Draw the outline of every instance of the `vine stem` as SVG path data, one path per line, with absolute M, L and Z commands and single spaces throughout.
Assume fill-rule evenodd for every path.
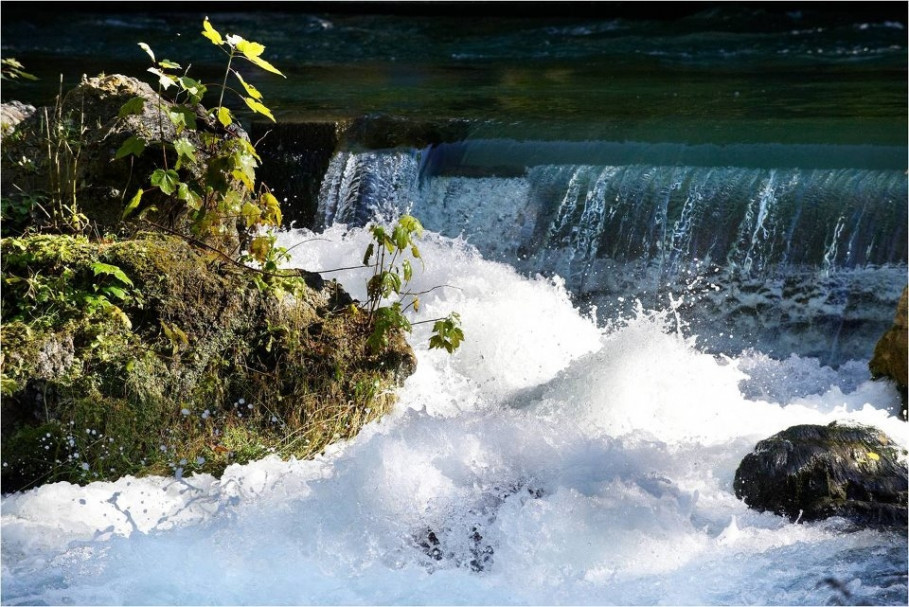
M 223 105 L 223 98 L 225 94 L 227 80 L 229 76 L 231 63 L 234 56 L 234 49 L 232 48 L 230 52 L 226 70 L 222 83 L 220 96 L 217 109 L 219 113 Z

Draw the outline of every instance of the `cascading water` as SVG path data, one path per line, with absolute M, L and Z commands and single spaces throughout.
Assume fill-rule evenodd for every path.
M 732 491 L 736 466 L 759 440 L 795 424 L 860 423 L 875 425 L 908 450 L 909 438 L 894 385 L 870 379 L 867 363 L 874 342 L 889 324 L 907 273 L 905 6 L 890 3 L 675 3 L 655 9 L 643 3 L 585 3 L 586 18 L 567 18 L 560 6 L 551 20 L 486 18 L 482 2 L 442 19 L 374 14 L 308 15 L 297 10 L 212 13 L 215 25 L 259 39 L 288 78 L 257 81 L 280 123 L 381 114 L 473 124 L 465 140 L 415 149 L 344 149 L 332 159 L 322 184 L 318 231 L 284 230 L 277 239 L 293 255 L 289 265 L 314 271 L 357 266 L 371 237 L 361 225 L 411 210 L 427 227 L 413 289 L 424 292 L 416 323 L 459 312 L 466 340 L 453 355 L 426 348 L 431 323 L 415 324 L 411 340 L 419 363 L 390 414 L 310 461 L 265 459 L 212 476 L 125 478 L 79 486 L 59 482 L 2 497 L 2 605 L 145 604 L 408 604 L 661 604 L 908 604 L 906 530 L 858 529 L 841 518 L 803 524 L 749 509 Z M 197 46 L 202 13 L 86 13 L 33 10 L 29 3 L 4 3 L 3 52 L 34 70 L 52 101 L 63 69 L 73 84 L 88 70 L 144 74 L 136 41 L 193 61 L 193 75 L 206 70 Z M 328 274 L 363 301 L 368 269 Z M 4 98 L 18 89 L 4 81 Z
M 428 228 L 450 237 L 463 237 L 489 258 L 505 262 L 532 276 L 536 272 L 563 277 L 580 304 L 597 306 L 602 318 L 625 314 L 636 299 L 653 308 L 684 296 L 680 311 L 705 346 L 720 352 L 754 347 L 781 356 L 793 351 L 833 364 L 870 355 L 869 348 L 892 320 L 893 303 L 905 283 L 907 252 L 907 198 L 905 173 L 888 169 L 760 167 L 633 164 L 515 164 L 544 161 L 554 144 L 541 142 L 535 159 L 531 145 L 478 141 L 476 154 L 470 141 L 420 150 L 392 150 L 337 154 L 324 181 L 319 212 L 323 227 L 335 222 L 355 225 L 407 211 L 416 214 Z M 614 146 L 587 144 L 581 151 L 613 160 L 619 155 Z M 667 156 L 657 145 L 649 156 Z M 496 149 L 506 155 L 496 161 L 491 152 Z M 517 149 L 524 152 L 522 159 L 507 154 Z M 633 155 L 648 149 L 638 145 Z M 739 152 L 740 161 L 751 157 Z

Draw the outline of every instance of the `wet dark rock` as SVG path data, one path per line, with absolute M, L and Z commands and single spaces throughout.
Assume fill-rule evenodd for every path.
M 742 460 L 736 473 L 734 483 L 735 494 L 753 509 L 784 515 L 792 520 L 811 521 L 836 516 L 843 517 L 861 525 L 899 527 L 907 526 L 907 483 L 906 454 L 884 432 L 872 427 L 856 425 L 844 425 L 834 422 L 827 426 L 811 425 L 794 426 L 758 443 L 753 451 Z

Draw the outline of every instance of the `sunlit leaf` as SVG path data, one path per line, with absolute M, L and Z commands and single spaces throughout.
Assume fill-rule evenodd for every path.
M 249 95 L 256 100 L 261 101 L 262 99 L 262 95 L 255 86 L 250 84 L 245 81 L 240 73 L 236 71 L 233 72 L 241 84 Z
M 236 45 L 237 50 L 241 52 L 247 58 L 257 57 L 261 55 L 265 48 L 262 44 L 240 38 Z
M 184 182 L 180 182 L 178 185 L 176 194 L 177 198 L 184 201 L 191 210 L 198 210 L 201 206 L 201 197 L 195 192 Z
M 153 63 L 156 62 L 155 56 L 152 50 L 149 46 L 149 45 L 143 42 L 139 42 L 138 44 L 150 57 Z
M 217 113 L 217 117 L 220 123 L 225 127 L 230 126 L 233 122 L 233 117 L 229 109 L 225 107 L 219 107 Z
M 274 73 L 283 77 L 286 78 L 284 74 L 271 64 L 267 61 L 256 56 L 252 57 L 245 57 L 251 62 L 261 68 L 269 72 Z
M 275 196 L 269 192 L 265 192 L 261 197 L 261 201 L 265 209 L 265 221 L 273 225 L 280 226 L 283 218 L 279 202 Z
M 261 103 L 250 97 L 244 97 L 244 100 L 249 107 L 254 111 L 263 115 L 267 117 L 274 122 L 276 122 L 274 117 L 269 109 Z
M 149 72 L 159 77 L 159 83 L 165 91 L 171 86 L 176 86 L 177 82 L 173 77 L 167 74 L 156 68 L 152 67 L 147 70 Z
M 140 204 L 143 193 L 143 189 L 139 189 L 134 196 L 126 206 L 121 216 L 121 220 L 124 219 L 134 211 L 138 206 Z
M 168 59 L 164 59 L 160 61 L 159 60 L 158 65 L 166 69 L 181 69 L 180 65 Z
M 207 16 L 203 22 L 203 28 L 202 35 L 210 40 L 214 44 L 220 46 L 224 43 L 224 41 L 219 32 L 214 29 L 210 23 Z

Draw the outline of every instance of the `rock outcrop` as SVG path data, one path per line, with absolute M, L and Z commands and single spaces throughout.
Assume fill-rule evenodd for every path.
M 5 137 L 0 189 L 3 196 L 0 385 L 2 392 L 2 491 L 12 492 L 54 481 L 85 482 L 116 479 L 124 475 L 219 473 L 228 465 L 272 455 L 303 458 L 320 453 L 330 442 L 354 436 L 365 424 L 387 413 L 395 399 L 395 388 L 415 370 L 415 355 L 399 329 L 392 329 L 380 352 L 366 345 L 375 323 L 336 283 L 304 270 L 276 270 L 277 262 L 266 273 L 247 266 L 237 246 L 258 224 L 206 204 L 245 207 L 254 175 L 251 166 L 235 167 L 231 150 L 249 147 L 243 132 L 221 130 L 208 122 L 203 109 L 175 108 L 141 81 L 117 75 L 86 79 L 53 107 L 39 110 Z M 148 185 L 166 147 L 173 158 L 176 138 L 198 138 L 191 147 L 196 160 L 167 164 L 182 182 L 193 182 L 209 198 L 191 213 L 174 189 Z M 135 212 L 149 221 L 123 220 L 127 192 L 146 189 Z M 147 147 L 139 156 L 116 154 L 131 136 L 141 136 Z M 170 110 L 196 112 L 196 116 L 161 117 Z M 178 131 L 181 117 L 197 126 Z
M 893 325 L 880 339 L 876 345 L 869 367 L 873 378 L 878 379 L 885 378 L 893 381 L 900 392 L 903 406 L 902 410 L 903 418 L 906 419 L 907 396 L 907 384 L 909 384 L 907 365 L 909 365 L 909 321 L 907 321 L 907 295 L 909 287 L 903 289 L 897 308 Z
M 758 443 L 753 451 L 744 458 L 737 469 L 734 482 L 735 494 L 752 508 L 785 516 L 792 520 L 811 521 L 836 516 L 843 517 L 862 525 L 906 527 L 907 523 L 907 479 L 906 454 L 884 433 L 872 427 L 834 423 L 826 426 L 812 425 L 794 426 Z

